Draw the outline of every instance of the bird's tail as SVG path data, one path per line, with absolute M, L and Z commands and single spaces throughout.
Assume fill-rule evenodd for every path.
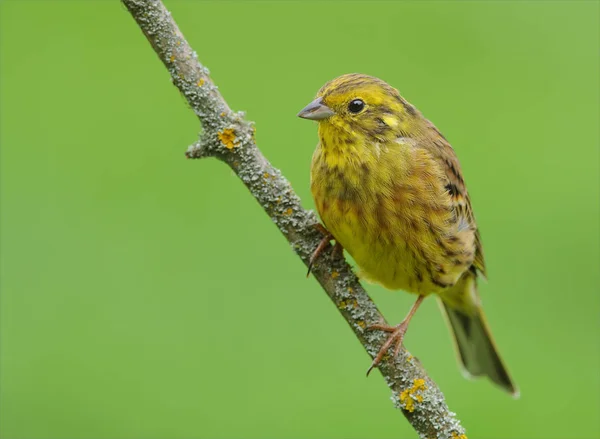
M 443 312 L 446 316 L 450 327 L 451 327 L 456 349 L 464 370 L 469 377 L 487 376 L 495 383 L 508 392 L 515 398 L 519 398 L 519 391 L 516 385 L 512 380 L 498 352 L 487 323 L 480 301 L 476 283 L 476 277 L 475 273 L 467 272 L 452 289 L 442 295 L 440 303 Z

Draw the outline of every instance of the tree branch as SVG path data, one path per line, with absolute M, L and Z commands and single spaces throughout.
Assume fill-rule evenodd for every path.
M 244 119 L 244 114 L 232 112 L 210 78 L 208 69 L 202 65 L 165 7 L 160 0 L 122 0 L 161 60 L 169 71 L 172 81 L 184 96 L 201 122 L 203 133 L 199 142 L 189 147 L 186 154 L 188 158 L 216 157 L 228 164 L 249 190 L 291 244 L 292 248 L 306 265 L 323 236 L 316 226 L 318 222 L 313 212 L 304 210 L 298 197 L 280 171 L 269 163 L 256 146 L 253 125 Z M 387 355 L 379 369 L 392 392 L 392 399 L 421 438 L 466 439 L 465 432 L 455 415 L 447 407 L 444 396 L 416 358 L 403 348 L 395 359 Z M 374 358 L 386 336 L 379 331 L 364 331 L 368 325 L 385 322 L 383 317 L 341 255 L 326 251 L 313 269 L 313 274 L 331 299 L 369 355 Z

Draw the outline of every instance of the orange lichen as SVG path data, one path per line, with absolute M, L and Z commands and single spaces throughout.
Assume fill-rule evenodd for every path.
M 347 291 L 352 294 L 353 292 L 354 294 L 354 289 L 352 287 L 348 287 Z
M 459 436 L 456 432 L 452 432 L 452 439 L 468 439 L 466 435 L 464 434 L 460 434 Z
M 333 271 L 331 275 L 332 278 L 335 279 L 338 277 L 339 277 L 339 273 L 337 271 Z
M 205 82 L 206 81 L 202 78 L 198 80 L 197 85 L 199 87 L 201 87 Z
M 231 150 L 232 149 L 236 146 L 236 139 L 235 134 L 233 129 L 229 128 L 225 128 L 224 130 L 218 133 L 218 137 L 221 142 L 226 148 Z
M 175 60 L 175 55 L 171 55 L 170 60 L 170 61 L 172 64 Z
M 362 321 L 358 321 L 357 324 L 363 329 L 367 328 L 365 327 L 367 326 L 365 322 L 361 320 Z
M 404 390 L 400 393 L 399 398 L 400 402 L 408 412 L 414 412 L 415 408 L 415 402 L 419 403 L 423 401 L 423 396 L 419 394 L 416 394 L 416 392 L 426 390 L 425 381 L 424 379 L 416 378 L 413 381 L 413 386 Z
M 227 114 L 225 112 L 221 112 L 220 115 L 222 117 L 223 117 Z
M 282 213 L 285 215 L 291 215 L 293 213 L 293 209 L 291 208 L 289 208 Z
M 264 178 L 267 179 L 271 176 L 270 175 L 268 172 L 265 172 L 263 175 Z

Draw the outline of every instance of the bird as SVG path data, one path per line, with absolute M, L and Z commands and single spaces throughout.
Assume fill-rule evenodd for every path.
M 478 279 L 487 277 L 481 238 L 459 161 L 451 145 L 433 123 L 428 120 L 393 87 L 381 79 L 364 74 L 352 73 L 335 78 L 321 87 L 314 100 L 298 113 L 299 118 L 317 121 L 319 141 L 312 157 L 310 183 L 312 196 L 326 233 L 311 258 L 310 267 L 332 240 L 352 256 L 359 269 L 359 277 L 390 290 L 400 290 L 417 295 L 416 301 L 402 322 L 395 326 L 380 324 L 371 325 L 366 329 L 384 331 L 389 335 L 374 359 L 367 373 L 378 366 L 391 346 L 397 356 L 412 317 L 427 296 L 435 294 L 450 327 L 459 362 L 468 377 L 486 376 L 494 383 L 517 398 L 520 393 L 498 352 L 483 311 L 477 285 Z

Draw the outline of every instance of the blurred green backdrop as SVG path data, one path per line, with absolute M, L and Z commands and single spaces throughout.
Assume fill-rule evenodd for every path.
M 13 1 L 1 2 L 1 352 L 0 435 L 6 438 L 372 438 L 415 437 L 414 432 L 389 400 L 390 393 L 378 374 L 364 378 L 370 360 L 313 278 L 305 280 L 305 268 L 234 174 L 215 160 L 185 161 L 184 151 L 195 139 L 200 125 L 170 81 L 166 71 L 123 6 L 115 1 Z M 599 267 L 599 2 L 201 2 L 169 0 L 166 4 L 231 106 L 256 121 L 259 148 L 291 181 L 307 208 L 313 207 L 309 192 L 309 164 L 316 139 L 316 126 L 294 117 L 326 80 L 354 70 L 379 76 L 395 86 L 448 136 L 461 159 L 484 238 L 490 278 L 481 291 L 493 331 L 523 395 L 516 402 L 485 381 L 464 381 L 456 365 L 449 336 L 434 301 L 427 301 L 414 321 L 405 344 L 422 361 L 474 438 L 590 438 L 600 436 Z M 391 323 L 401 321 L 414 297 L 367 286 Z

